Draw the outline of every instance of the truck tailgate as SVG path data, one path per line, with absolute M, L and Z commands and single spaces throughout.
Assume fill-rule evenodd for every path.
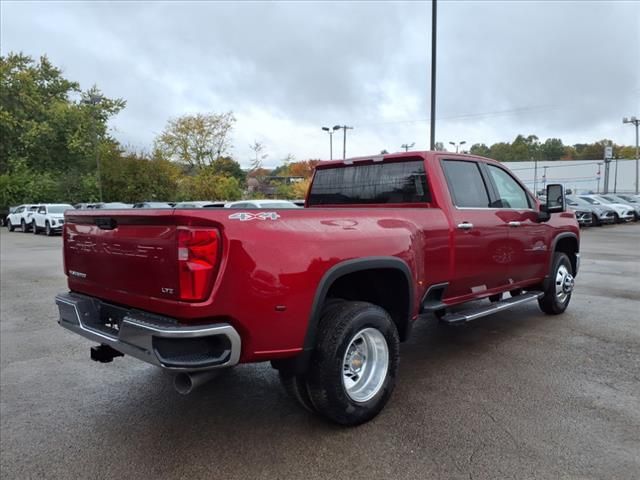
M 69 278 L 69 285 L 72 290 L 91 293 L 108 300 L 116 292 L 126 295 L 175 299 L 179 281 L 178 270 L 177 231 L 172 210 L 156 211 L 151 216 L 148 211 L 142 212 L 124 211 L 71 213 L 66 215 L 64 250 L 65 270 Z

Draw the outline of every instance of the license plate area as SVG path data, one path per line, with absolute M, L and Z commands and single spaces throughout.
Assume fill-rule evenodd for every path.
M 85 327 L 95 330 L 112 337 L 117 338 L 120 331 L 123 319 L 127 315 L 127 310 L 123 308 L 108 304 L 100 303 L 98 307 L 98 314 L 91 317 L 82 319 Z

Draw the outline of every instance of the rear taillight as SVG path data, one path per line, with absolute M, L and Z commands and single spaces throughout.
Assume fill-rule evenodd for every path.
M 200 301 L 205 300 L 212 288 L 217 271 L 220 253 L 220 243 L 218 231 L 214 229 L 184 228 L 178 228 L 177 233 L 180 299 L 187 301 Z

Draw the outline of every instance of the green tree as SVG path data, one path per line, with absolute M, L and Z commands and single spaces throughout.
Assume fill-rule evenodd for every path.
M 226 157 L 221 157 L 213 161 L 211 165 L 212 172 L 217 175 L 233 177 L 237 179 L 242 184 L 244 184 L 246 177 L 246 172 L 242 170 L 241 165 L 231 157 L 225 156 Z
M 179 192 L 178 199 L 183 200 L 203 200 L 220 201 L 224 200 L 228 201 L 237 200 L 242 197 L 242 189 L 238 180 L 234 177 L 220 175 L 215 173 L 211 167 L 206 167 L 199 170 L 196 175 L 188 176 L 182 178 L 179 183 Z
M 548 138 L 541 146 L 541 155 L 543 160 L 560 160 L 565 154 L 565 147 L 561 139 L 557 138 Z
M 511 161 L 513 158 L 511 152 L 511 144 L 504 142 L 494 143 L 490 148 L 490 153 L 489 157 L 498 161 L 502 162 Z
M 219 114 L 214 113 L 186 115 L 170 120 L 162 133 L 156 138 L 155 147 L 165 158 L 183 163 L 191 167 L 200 168 L 209 165 L 215 160 L 227 154 L 231 146 L 230 141 L 230 136 L 235 120 L 234 114 L 231 111 Z
M 473 145 L 472 145 L 470 149 L 470 153 L 474 155 L 476 155 L 484 157 L 489 157 L 491 156 L 491 152 L 489 147 L 483 143 L 477 143 Z
M 24 159 L 28 167 L 38 171 L 62 172 L 71 170 L 80 171 L 92 171 L 95 167 L 95 138 L 106 139 L 107 120 L 124 108 L 125 102 L 120 99 L 110 99 L 101 95 L 95 86 L 82 94 L 78 83 L 65 79 L 60 69 L 53 66 L 45 55 L 38 62 L 22 54 L 10 53 L 6 56 L 0 56 L 0 147 L 0 171 L 7 171 L 11 159 Z M 84 102 L 88 96 L 99 96 L 103 101 L 90 106 Z M 79 94 L 80 100 L 71 99 Z

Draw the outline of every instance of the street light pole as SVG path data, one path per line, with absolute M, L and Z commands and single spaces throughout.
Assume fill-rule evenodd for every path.
M 330 160 L 332 160 L 333 150 L 332 141 L 332 137 L 335 131 L 341 128 L 340 126 L 336 125 L 335 126 L 331 128 L 327 127 L 321 127 L 323 131 L 325 131 L 329 134 L 330 144 Z
M 635 167 L 635 195 L 639 194 L 639 156 L 640 158 L 639 149 L 639 135 L 638 128 L 640 123 L 640 119 L 633 116 L 629 118 L 625 117 L 623 119 L 623 124 L 631 123 L 635 125 L 636 140 L 635 157 L 636 162 Z
M 449 142 L 449 144 L 455 146 L 456 150 L 456 153 L 460 152 L 459 151 L 459 147 L 467 143 L 465 142 L 467 141 L 461 141 L 456 144 L 455 142 Z
M 338 126 L 338 125 L 333 128 L 335 129 L 343 129 L 343 160 L 346 159 L 346 146 L 347 130 L 350 130 L 354 128 L 346 125 L 340 126 Z
M 404 152 L 408 152 L 409 149 L 415 146 L 415 142 L 414 142 L 410 144 L 406 143 L 401 145 L 401 149 L 402 148 L 406 151 Z

